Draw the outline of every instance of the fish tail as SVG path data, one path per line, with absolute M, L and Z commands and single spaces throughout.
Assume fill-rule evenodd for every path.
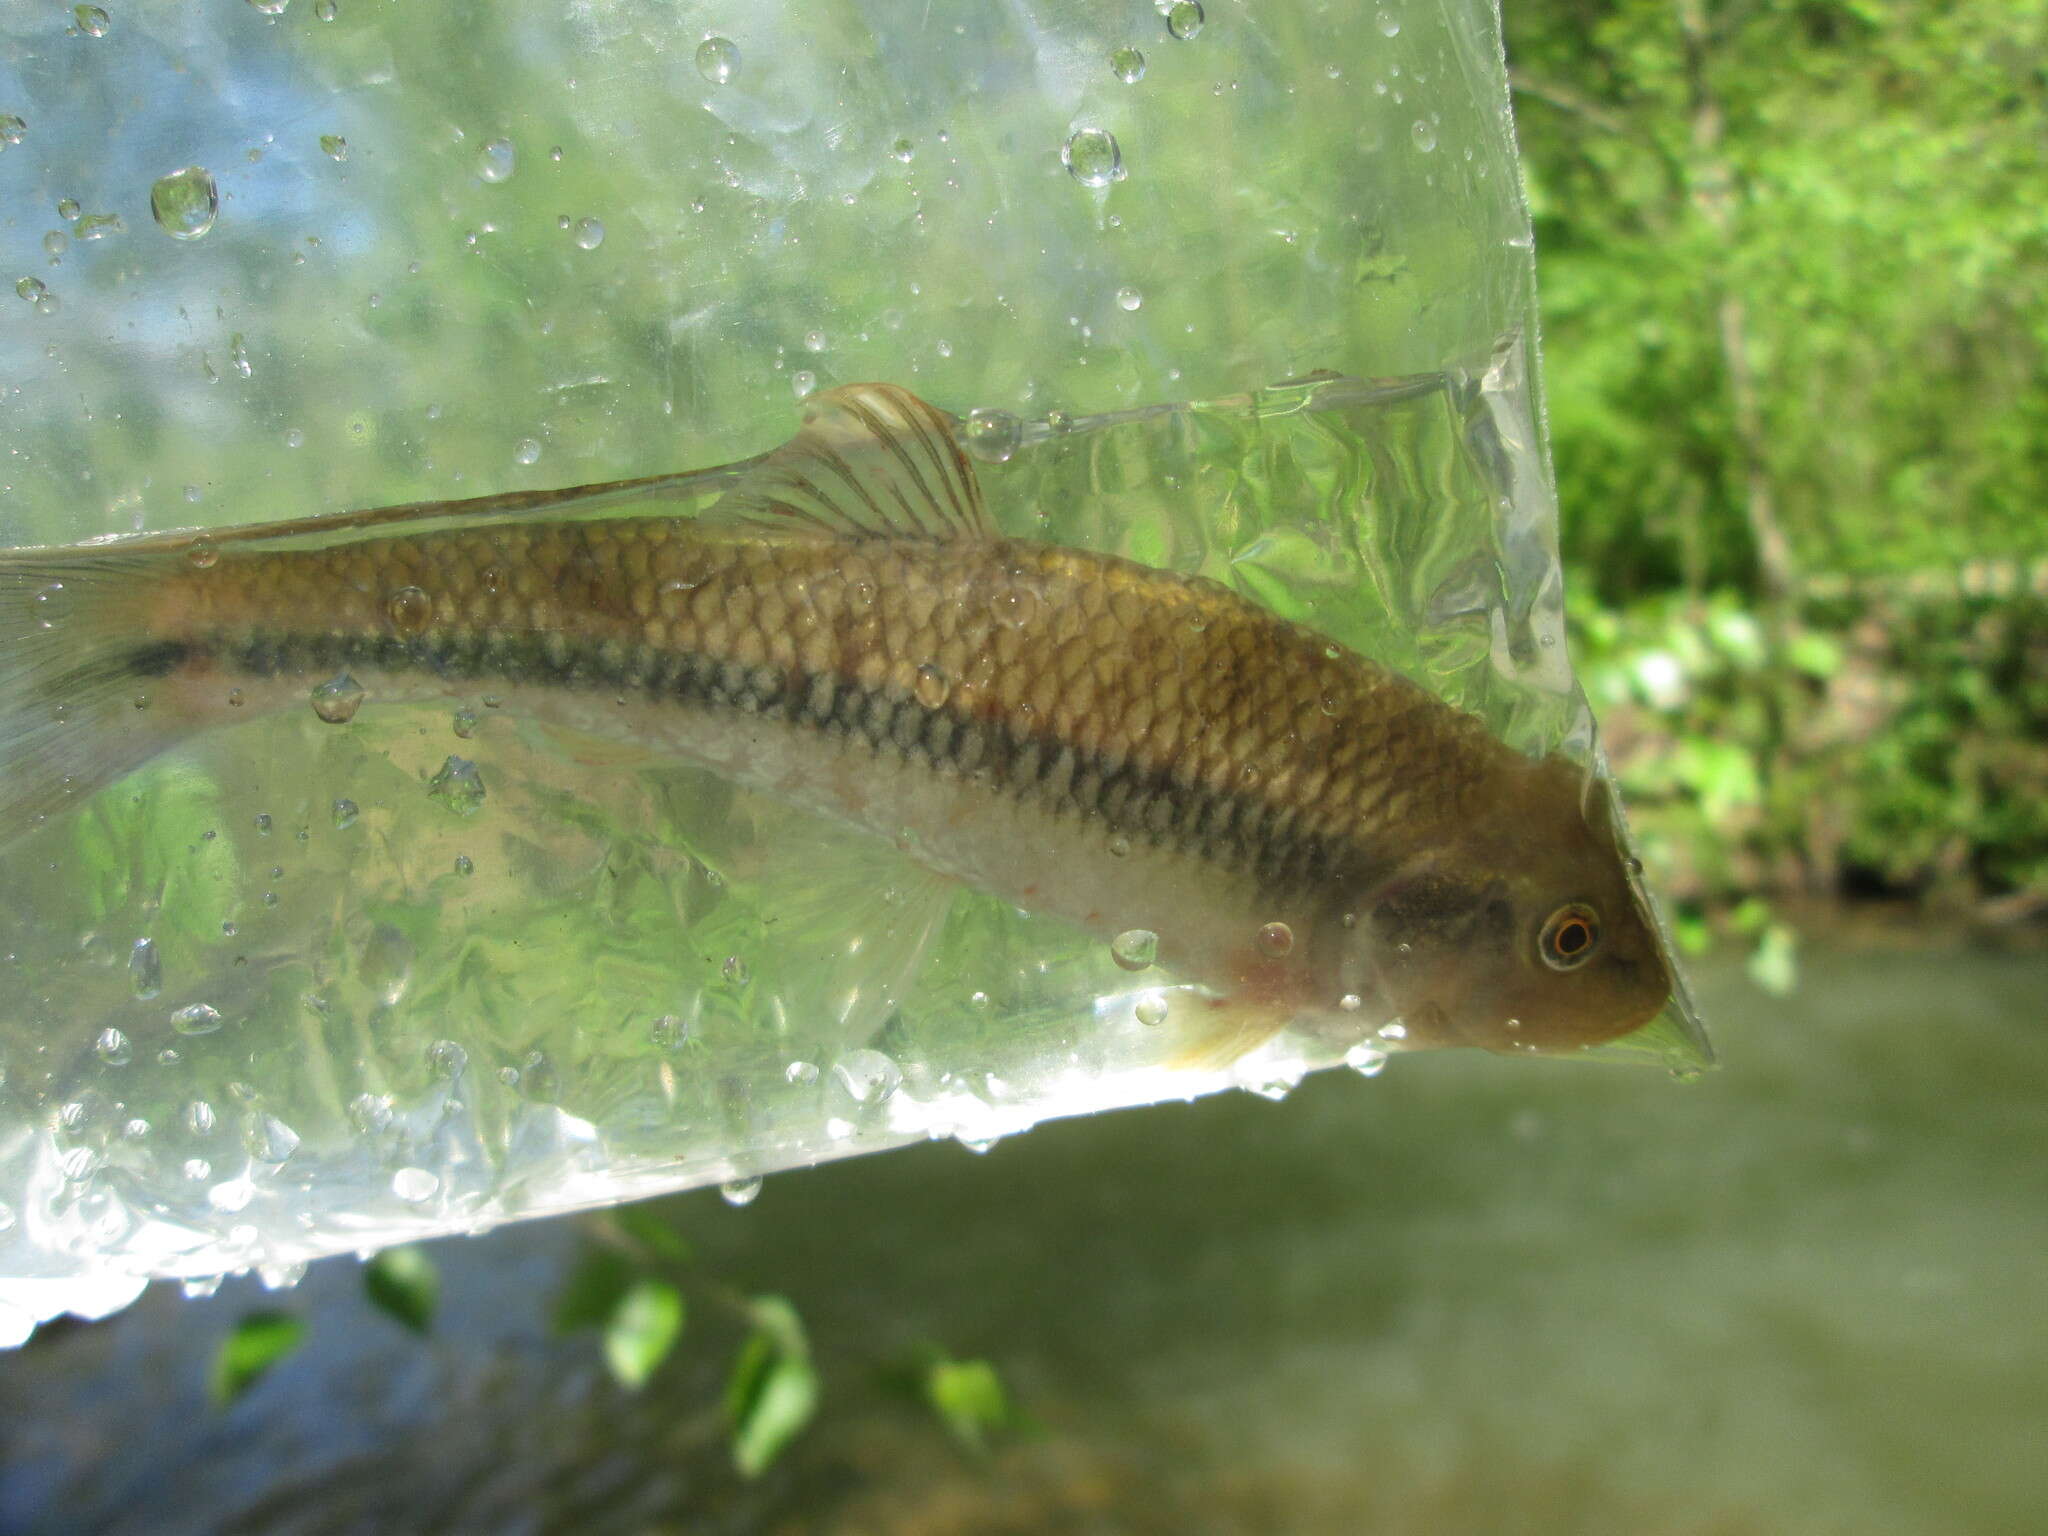
M 205 725 L 158 686 L 181 660 L 179 646 L 151 636 L 148 625 L 151 586 L 168 568 L 164 552 L 81 548 L 43 548 L 0 552 L 0 848 L 5 848 Z

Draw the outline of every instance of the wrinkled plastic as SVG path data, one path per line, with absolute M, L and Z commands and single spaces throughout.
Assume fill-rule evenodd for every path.
M 384 10 L 124 14 L 98 39 L 13 25 L 11 109 L 28 125 L 0 162 L 8 264 L 39 279 L 0 338 L 9 399 L 0 543 L 34 543 L 662 473 L 756 455 L 789 435 L 801 393 L 858 378 L 898 382 L 957 414 L 1003 528 L 1211 577 L 1427 683 L 1527 751 L 1595 749 L 1564 647 L 1554 517 L 1535 398 L 1531 256 L 1491 6 L 1211 7 L 1197 30 L 1142 7 L 855 5 Z M 1133 975 L 1059 924 L 935 882 L 904 855 L 693 771 L 583 750 L 476 707 L 370 709 L 342 733 L 306 716 L 219 732 L 163 760 L 0 857 L 0 1336 L 60 1310 L 106 1311 L 152 1276 L 291 1275 L 304 1260 L 950 1135 L 977 1148 L 1047 1118 L 1241 1085 L 1273 1093 L 1338 1060 L 1375 1068 L 1386 1042 L 1287 1033 L 1228 1067 L 1177 1062 L 1139 1010 L 1174 979 Z M 219 215 L 151 218 L 151 183 L 190 164 L 213 173 Z M 1683 998 L 1624 1050 L 1681 1065 L 1703 1049 Z M 124 225 L 96 238 L 26 213 L 64 199 Z M 435 780 L 452 756 L 474 764 L 482 800 Z M 661 509 L 705 504 L 726 476 L 680 484 Z

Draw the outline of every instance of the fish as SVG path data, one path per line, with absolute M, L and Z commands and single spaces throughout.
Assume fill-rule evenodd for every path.
M 1216 582 L 1081 548 L 1007 536 L 994 524 L 952 418 L 898 386 L 870 382 L 813 394 L 792 440 L 746 465 L 701 515 L 580 515 L 617 485 L 515 497 L 518 516 L 473 521 L 438 503 L 306 522 L 0 552 L 0 848 L 201 732 L 307 706 L 344 727 L 359 708 L 455 697 L 713 771 L 736 785 L 893 843 L 931 871 L 1065 923 L 1184 980 L 1187 1059 L 1227 1064 L 1293 1024 L 1320 1034 L 1548 1055 L 1579 1051 L 1635 1032 L 1668 1007 L 1675 985 L 1606 781 L 1567 756 L 1525 754 L 1417 682 Z

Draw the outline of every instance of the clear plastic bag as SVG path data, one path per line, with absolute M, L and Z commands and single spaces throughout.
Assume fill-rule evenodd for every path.
M 1554 518 L 1534 387 L 1531 259 L 1492 7 L 1445 2 L 1336 23 L 1309 7 L 751 6 L 732 19 L 590 4 L 565 14 L 126 15 L 87 55 L 54 25 L 15 36 L 27 127 L 0 180 L 22 206 L 68 197 L 125 225 L 0 230 L 17 266 L 44 274 L 0 346 L 18 384 L 0 540 L 19 545 L 652 475 L 756 455 L 790 436 L 801 396 L 868 378 L 898 383 L 949 412 L 1001 532 L 1206 579 L 1432 690 L 1524 754 L 1598 758 L 1564 648 Z M 106 1310 L 150 1277 L 292 1272 L 311 1257 L 709 1183 L 942 1135 L 979 1147 L 1045 1118 L 1240 1086 L 1271 1093 L 1338 1061 L 1372 1071 L 1405 1043 L 1399 1028 L 1289 1027 L 1238 1052 L 1196 1051 L 1151 1017 L 1204 990 L 1003 894 L 936 878 L 913 839 L 880 840 L 714 771 L 572 738 L 476 696 L 365 709 L 341 731 L 304 708 L 200 734 L 1 852 L 0 1333 L 61 1309 Z M 1609 1051 L 1686 1065 L 1705 1048 L 1678 982 L 1665 1010 Z M 604 516 L 700 513 L 741 475 L 707 469 Z

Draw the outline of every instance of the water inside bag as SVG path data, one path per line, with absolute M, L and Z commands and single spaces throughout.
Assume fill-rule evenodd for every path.
M 1529 252 L 1490 7 L 1414 6 L 1394 31 L 1212 8 L 1197 33 L 1154 16 L 981 18 L 972 26 L 894 27 L 890 7 L 840 7 L 818 28 L 764 6 L 719 49 L 660 47 L 625 7 L 587 6 L 534 49 L 426 16 L 118 17 L 104 37 L 16 37 L 26 137 L 0 163 L 10 194 L 129 211 L 125 227 L 9 223 L 0 246 L 35 281 L 1 346 L 18 381 L 0 539 L 17 545 L 651 473 L 763 451 L 789 433 L 797 399 L 835 381 L 890 379 L 953 411 L 1002 530 L 1210 578 L 1432 687 L 1526 752 L 1595 750 L 1568 660 L 1534 368 Z M 1179 986 L 1172 975 L 979 892 L 940 888 L 910 856 L 689 768 L 647 763 L 553 737 L 476 697 L 456 706 L 312 710 L 217 731 L 151 764 L 0 859 L 0 1335 L 62 1310 L 105 1311 L 150 1277 L 205 1277 L 708 1184 L 938 1135 L 980 1148 L 1046 1118 L 1239 1086 L 1277 1095 L 1313 1068 L 1380 1065 L 1383 1043 L 1287 1033 L 1227 1065 L 1178 1065 L 1153 1018 Z M 169 57 L 263 88 L 287 108 L 249 144 Z M 1699 1053 L 1682 990 L 1633 1049 L 1678 1066 Z M 731 479 L 681 480 L 660 511 L 700 511 Z M 404 61 L 478 56 L 432 84 Z M 164 80 L 139 118 L 124 93 Z

